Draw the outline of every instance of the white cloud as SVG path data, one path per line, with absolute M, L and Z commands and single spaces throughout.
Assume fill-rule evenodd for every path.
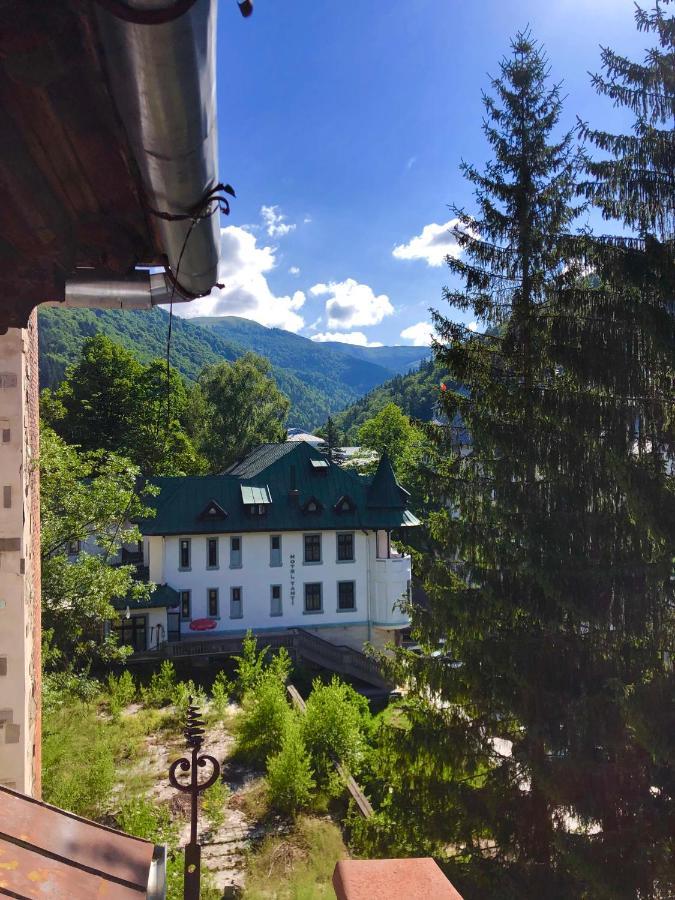
M 311 339 L 318 342 L 326 342 L 333 341 L 365 347 L 380 347 L 384 345 L 380 342 L 370 342 L 365 334 L 357 331 L 348 333 L 334 332 L 326 332 L 313 335 Z
M 393 314 L 394 310 L 388 296 L 384 294 L 376 295 L 369 285 L 359 283 L 351 278 L 341 282 L 320 283 L 313 286 L 310 291 L 313 296 L 331 295 L 325 305 L 328 328 L 349 329 L 355 326 L 367 326 L 379 324 L 385 316 Z
M 472 321 L 470 322 L 469 322 L 467 326 L 466 326 L 469 331 L 474 332 L 478 331 L 478 322 L 476 321 Z
M 310 216 L 305 216 L 303 220 L 303 224 L 310 224 L 312 221 L 312 217 Z
M 183 317 L 236 315 L 251 319 L 269 327 L 277 327 L 296 332 L 304 326 L 304 319 L 298 313 L 305 303 L 305 294 L 301 291 L 294 292 L 292 296 L 276 296 L 270 288 L 266 276 L 276 265 L 275 249 L 268 246 L 257 246 L 257 237 L 238 226 L 228 226 L 221 229 L 221 257 L 218 280 L 225 285 L 222 289 L 214 288 L 209 296 L 189 303 L 174 305 L 174 311 Z
M 290 274 L 297 277 L 299 275 L 301 271 L 299 267 L 295 266 L 291 266 L 288 270 L 289 274 Z
M 422 321 L 406 328 L 400 333 L 400 337 L 411 342 L 415 346 L 422 346 L 429 347 L 434 333 L 434 329 L 432 325 L 427 322 Z
M 396 259 L 413 260 L 425 260 L 430 267 L 440 267 L 448 255 L 458 258 L 462 251 L 453 232 L 461 226 L 458 218 L 454 218 L 443 224 L 432 223 L 425 226 L 420 234 L 410 239 L 408 243 L 398 245 L 394 247 L 392 254 Z
M 267 206 L 263 205 L 260 210 L 261 214 L 267 234 L 272 238 L 283 237 L 296 228 L 296 224 L 287 223 L 285 215 L 281 213 L 280 208 L 276 205 Z
M 417 160 L 417 157 L 413 155 L 407 161 L 406 165 L 406 169 L 409 171 L 415 164 Z

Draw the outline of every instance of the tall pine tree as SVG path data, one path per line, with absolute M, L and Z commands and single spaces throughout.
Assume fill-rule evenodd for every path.
M 484 129 L 495 156 L 482 172 L 466 164 L 463 171 L 476 188 L 477 216 L 460 213 L 462 258 L 447 263 L 464 280 L 464 291 L 446 290 L 446 300 L 499 330 L 474 336 L 438 315 L 437 357 L 466 391 L 442 393 L 448 421 L 471 434 L 471 452 L 440 435 L 433 489 L 444 510 L 428 519 L 434 551 L 420 560 L 429 599 L 429 612 L 416 614 L 417 632 L 432 645 L 445 638 L 446 653 L 406 661 L 404 673 L 411 687 L 407 731 L 397 739 L 384 740 L 385 761 L 393 755 L 414 774 L 414 792 L 386 799 L 386 815 L 372 826 L 380 845 L 438 854 L 465 897 L 665 897 L 668 883 L 667 834 L 672 825 L 672 772 L 667 761 L 668 733 L 664 716 L 647 715 L 668 697 L 667 646 L 672 617 L 673 508 L 663 401 L 671 394 L 672 321 L 657 300 L 642 301 L 649 265 L 631 261 L 642 272 L 640 286 L 617 288 L 607 277 L 618 269 L 618 244 L 567 236 L 575 215 L 572 137 L 553 139 L 560 111 L 559 88 L 547 86 L 547 62 L 528 34 L 519 34 L 485 105 L 488 114 Z

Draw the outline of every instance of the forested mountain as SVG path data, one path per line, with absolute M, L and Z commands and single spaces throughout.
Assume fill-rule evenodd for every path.
M 249 320 L 234 317 L 187 319 L 173 317 L 171 362 L 188 381 L 195 381 L 204 366 L 226 360 L 231 361 L 251 350 L 271 360 L 275 381 L 292 402 L 289 424 L 311 429 L 391 377 L 392 373 L 410 368 L 420 357 L 420 348 L 406 347 L 359 348 L 344 344 L 321 344 L 279 329 L 269 329 Z M 62 380 L 66 367 L 77 360 L 83 341 L 92 335 L 103 334 L 131 351 L 143 362 L 165 357 L 168 317 L 164 310 L 132 311 L 45 308 L 39 313 L 40 357 L 40 381 L 42 387 L 54 387 Z
M 335 425 L 348 443 L 356 442 L 358 428 L 365 421 L 375 416 L 387 404 L 393 402 L 409 417 L 426 421 L 432 420 L 439 396 L 440 384 L 444 379 L 445 371 L 431 360 L 422 361 L 419 369 L 403 375 L 397 375 L 371 391 L 332 417 Z

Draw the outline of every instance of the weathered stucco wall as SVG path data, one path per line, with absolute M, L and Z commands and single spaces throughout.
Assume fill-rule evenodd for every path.
M 34 310 L 27 329 L 10 329 L 0 337 L 0 782 L 34 796 L 40 796 L 40 645 L 40 540 L 38 451 L 39 447 L 39 411 L 37 345 L 37 318 Z

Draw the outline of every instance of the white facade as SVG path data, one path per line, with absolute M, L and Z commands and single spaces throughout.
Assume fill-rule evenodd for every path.
M 395 554 L 386 538 L 377 540 L 375 532 L 319 530 L 308 529 L 304 532 L 222 534 L 146 537 L 144 541 L 144 562 L 149 568 L 150 581 L 160 584 L 166 583 L 181 594 L 181 634 L 195 634 L 189 627 L 192 621 L 204 618 L 216 620 L 217 626 L 208 634 L 290 628 L 320 630 L 322 636 L 337 643 L 363 644 L 366 639 L 381 644 L 392 637 L 391 632 L 408 626 L 408 618 L 397 605 L 408 594 L 411 574 L 411 558 Z M 317 542 L 320 547 L 319 560 L 306 559 L 306 535 L 311 546 L 310 557 L 317 555 Z M 345 554 L 344 544 L 353 548 L 353 559 L 343 560 L 337 557 Z M 342 552 L 338 554 L 338 535 L 345 535 Z M 381 556 L 391 552 L 390 558 L 378 558 L 378 549 Z

